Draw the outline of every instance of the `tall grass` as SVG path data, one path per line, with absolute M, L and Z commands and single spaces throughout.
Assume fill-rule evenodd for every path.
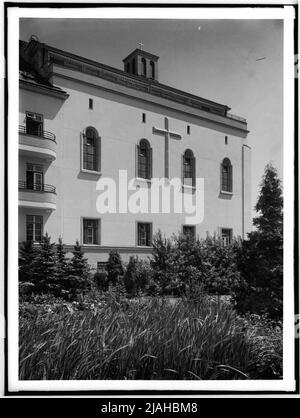
M 30 317 L 21 314 L 19 332 L 19 376 L 20 380 L 41 379 L 53 380 L 62 379 L 188 379 L 244 379 L 254 377 L 247 374 L 249 369 L 253 370 L 257 354 L 242 320 L 238 317 L 229 305 L 205 300 L 197 305 L 183 300 L 173 305 L 161 299 L 153 298 L 146 301 L 118 301 L 113 299 L 86 310 L 70 312 L 66 309 L 59 312 L 43 312 L 38 310 Z

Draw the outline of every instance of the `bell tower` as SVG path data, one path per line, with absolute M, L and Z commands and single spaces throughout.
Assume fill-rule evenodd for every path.
M 124 71 L 127 73 L 138 76 L 143 77 L 150 80 L 158 81 L 158 61 L 159 57 L 141 49 L 137 48 L 125 58 L 123 59 L 124 67 Z

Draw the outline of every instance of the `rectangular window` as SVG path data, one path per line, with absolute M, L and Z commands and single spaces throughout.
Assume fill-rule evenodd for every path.
M 83 219 L 83 244 L 94 245 L 99 245 L 99 220 L 97 219 Z
M 32 112 L 26 112 L 26 133 L 29 134 L 37 136 L 43 136 L 43 115 Z
M 146 115 L 144 112 L 142 115 L 142 122 L 145 123 L 146 121 Z
M 27 215 L 26 218 L 26 240 L 28 241 L 39 242 L 42 240 L 43 228 L 43 217 L 38 215 Z
M 229 144 L 228 143 L 228 136 L 225 136 L 225 145 Z
M 187 134 L 190 134 L 190 125 L 187 125 Z
M 137 226 L 138 232 L 137 230 L 138 236 L 138 246 L 149 246 L 149 248 L 152 244 L 152 224 L 150 223 L 138 223 Z
M 182 230 L 182 231 L 184 235 L 189 235 L 195 239 L 196 237 L 196 229 L 195 225 L 183 225 Z
M 43 172 L 43 167 L 42 165 L 32 164 L 27 164 L 26 171 L 26 189 L 36 190 L 41 191 L 43 190 L 44 179 L 42 178 L 44 177 Z
M 232 229 L 222 228 L 221 231 L 221 238 L 223 242 L 224 246 L 229 246 L 232 240 Z
M 97 269 L 98 273 L 100 271 L 106 271 L 107 267 L 107 262 L 97 262 Z
M 90 98 L 89 101 L 89 109 L 93 109 L 93 99 Z

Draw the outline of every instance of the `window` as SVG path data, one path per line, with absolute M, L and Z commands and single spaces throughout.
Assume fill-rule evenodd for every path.
M 190 134 L 190 125 L 187 125 L 187 134 Z
M 42 136 L 43 134 L 43 116 L 39 114 L 32 112 L 26 112 L 26 133 L 29 134 L 38 136 Z
M 151 179 L 152 175 L 152 150 L 149 143 L 146 139 L 142 139 L 137 147 L 137 177 L 147 179 Z
M 142 115 L 142 122 L 145 123 L 146 121 L 146 115 L 144 112 Z
M 222 228 L 221 231 L 221 238 L 224 246 L 229 246 L 232 240 L 232 229 L 226 229 Z
M 38 215 L 27 215 L 26 218 L 26 237 L 27 241 L 40 242 L 41 242 L 42 238 L 43 230 L 43 217 Z
M 97 262 L 97 269 L 98 273 L 100 271 L 106 271 L 107 267 L 107 262 Z
M 153 61 L 150 61 L 150 77 L 153 79 L 155 79 L 155 66 Z
M 231 194 L 232 190 L 232 166 L 230 160 L 227 158 L 225 158 L 222 163 L 221 166 L 221 191 L 230 192 Z
M 83 169 L 91 171 L 99 171 L 99 161 L 100 147 L 98 134 L 96 130 L 92 127 L 88 127 L 83 138 Z
M 132 74 L 136 74 L 136 62 L 134 58 L 132 61 Z
M 188 235 L 195 239 L 196 237 L 196 230 L 195 225 L 183 225 L 182 231 L 184 235 Z
M 130 63 L 127 63 L 126 66 L 126 72 L 129 73 L 130 73 Z
M 138 246 L 151 246 L 152 244 L 152 224 L 150 223 L 139 223 L 137 224 L 138 242 Z
M 83 219 L 83 244 L 95 245 L 99 245 L 99 220 L 97 219 Z
M 195 158 L 192 151 L 188 149 L 189 150 L 186 150 L 183 156 L 183 184 L 186 185 L 195 187 Z
M 228 143 L 228 136 L 225 136 L 225 145 L 229 144 Z
M 43 190 L 44 179 L 43 178 L 43 166 L 41 165 L 31 164 L 27 164 L 26 171 L 26 189 L 41 191 Z
M 90 98 L 89 101 L 89 109 L 93 109 L 93 99 Z
M 144 58 L 142 58 L 142 75 L 144 76 L 148 75 L 147 74 L 146 59 Z

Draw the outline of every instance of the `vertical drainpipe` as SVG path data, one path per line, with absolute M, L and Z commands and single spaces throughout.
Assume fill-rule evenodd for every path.
M 243 144 L 242 147 L 242 238 L 244 241 L 245 237 L 245 157 L 244 148 L 246 147 L 249 149 L 251 149 L 251 147 L 245 144 Z

